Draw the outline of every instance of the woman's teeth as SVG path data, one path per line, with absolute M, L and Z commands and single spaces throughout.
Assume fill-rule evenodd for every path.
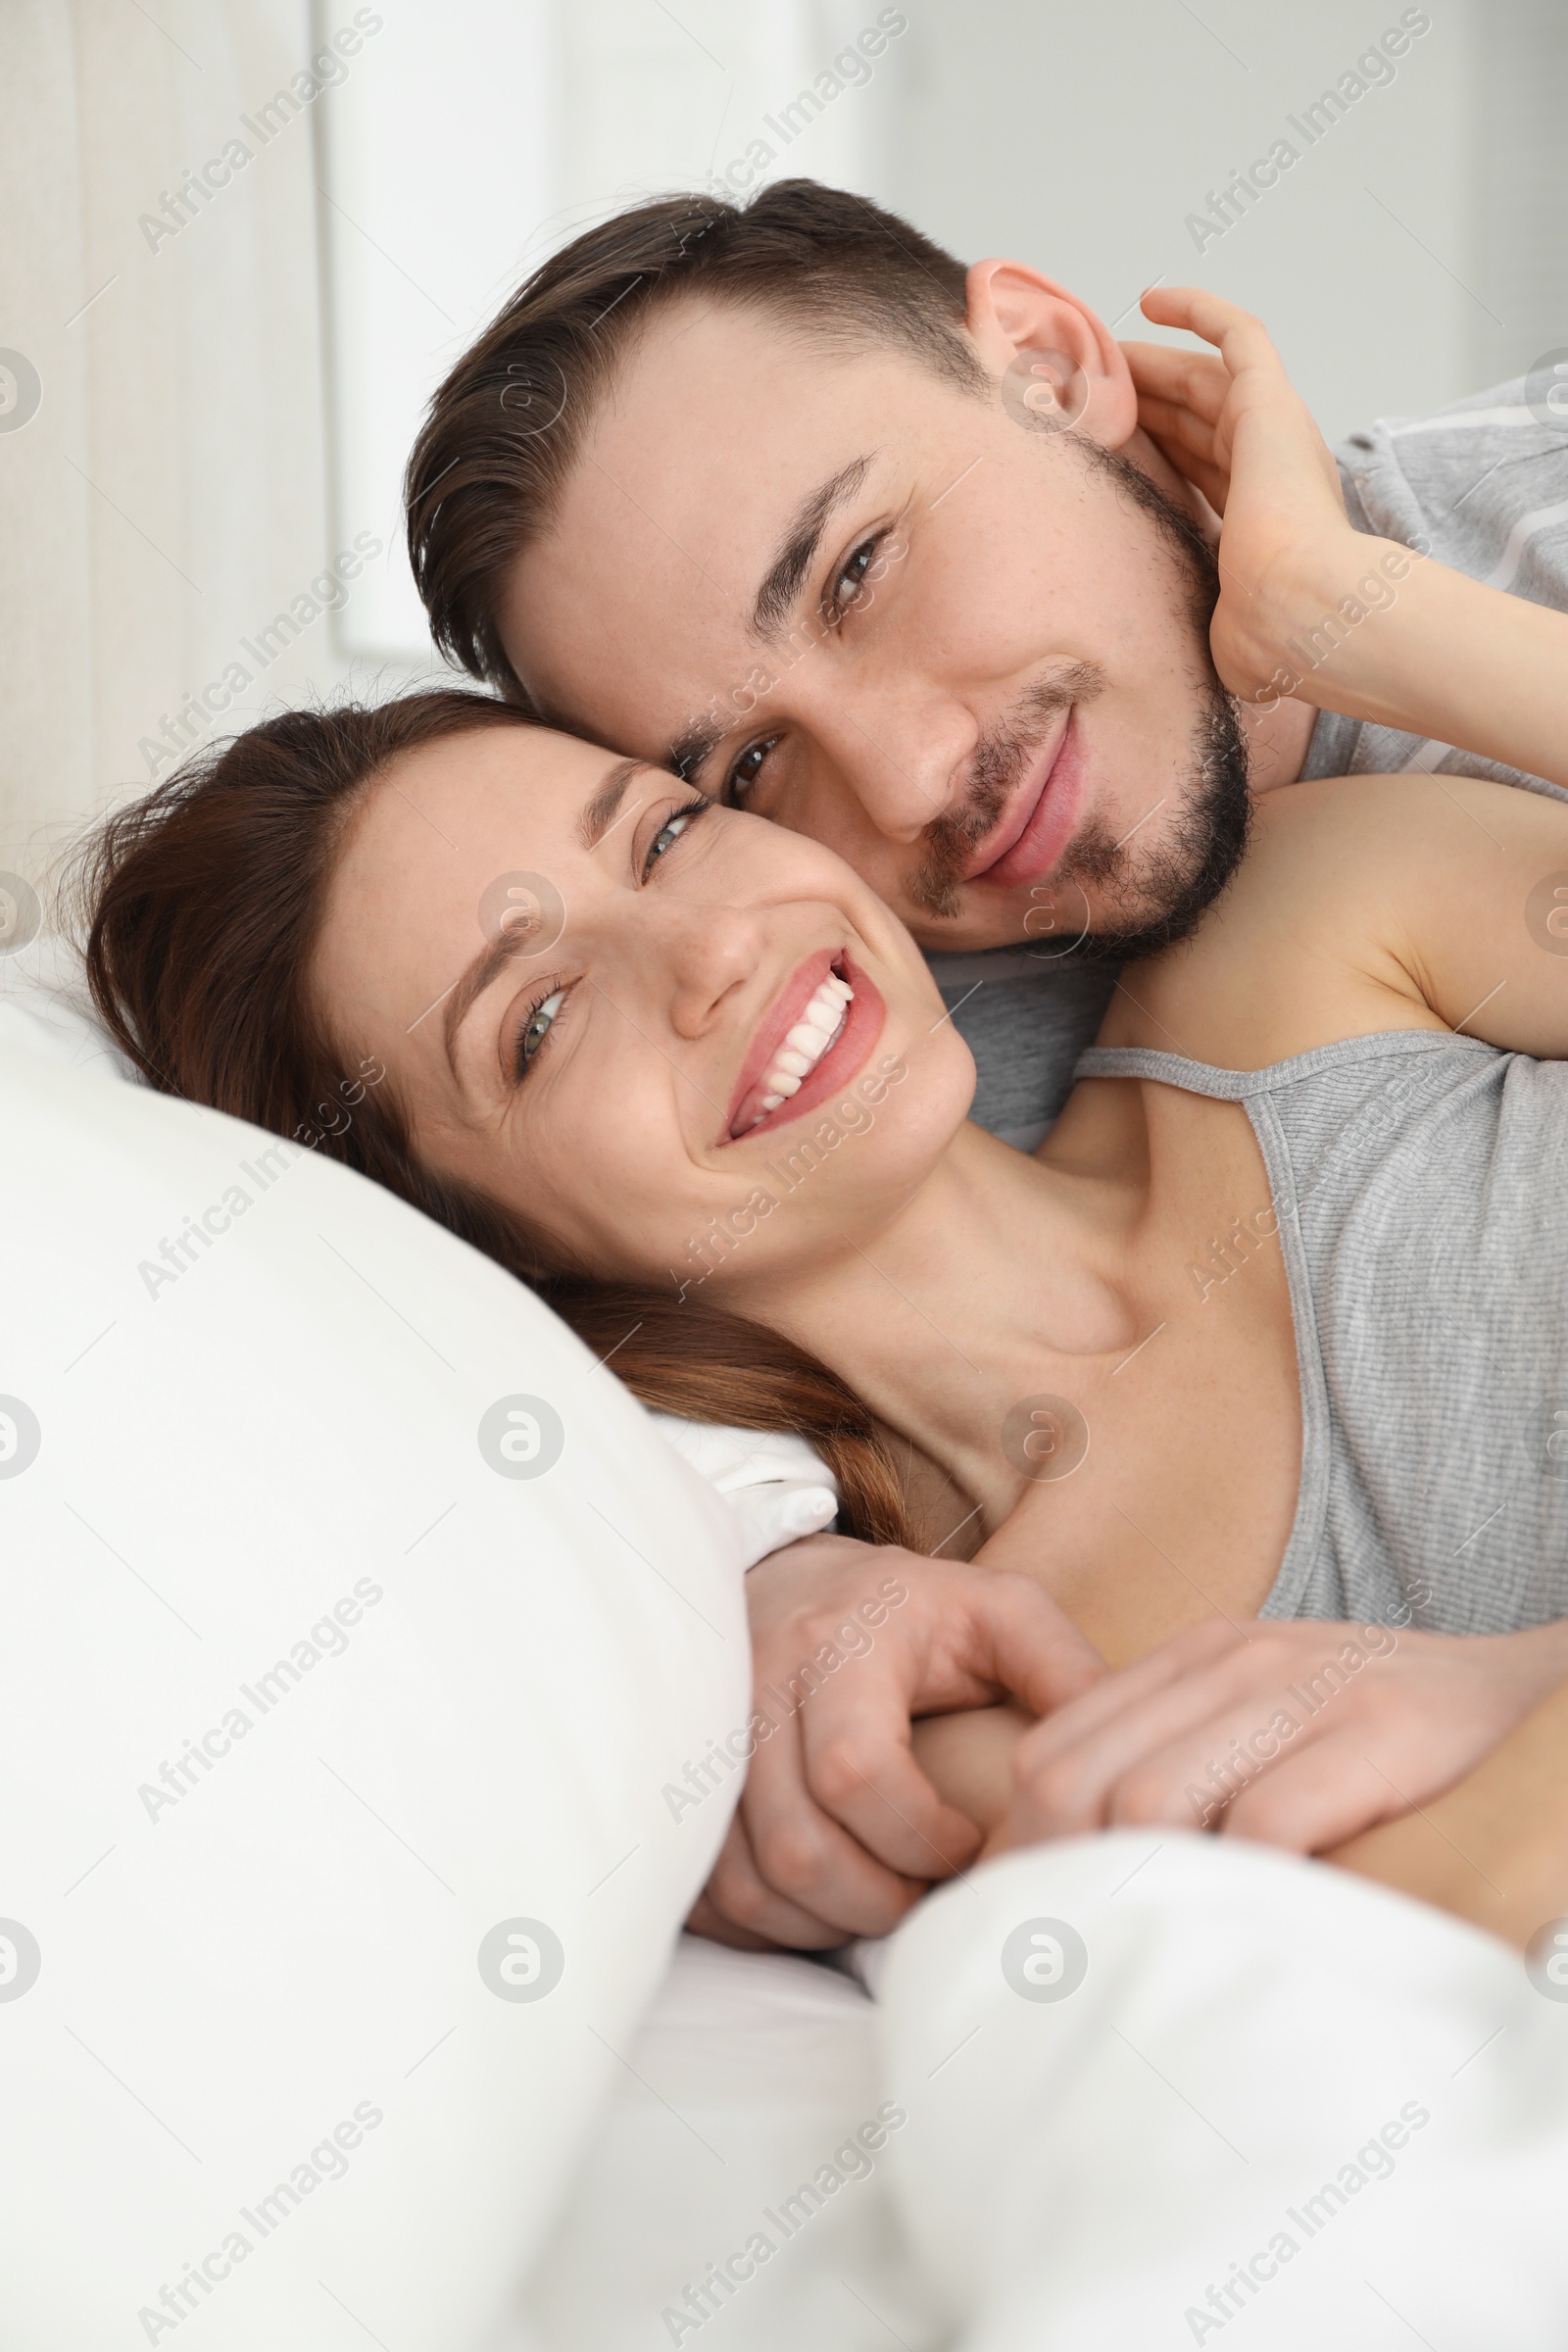
M 853 1001 L 854 990 L 831 970 L 786 1036 L 762 1081 L 761 1114 L 770 1113 L 798 1091 L 802 1083 L 836 1039 L 845 1021 L 847 1004 Z

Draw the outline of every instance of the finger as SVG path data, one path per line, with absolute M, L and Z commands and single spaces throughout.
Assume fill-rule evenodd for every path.
M 758 1936 L 769 1944 L 802 1949 L 826 1948 L 841 1938 L 834 1925 L 788 1901 L 768 1886 L 759 1870 L 745 1827 L 738 1814 L 733 1819 L 702 1895 L 714 1914 L 740 1934 Z
M 732 1924 L 715 1908 L 706 1891 L 697 1898 L 684 1924 L 688 1933 L 739 1949 L 750 1951 L 775 1951 L 783 1948 L 765 1936 Z
M 1275 1704 L 1272 1692 L 1260 1698 L 1253 1690 L 1236 1697 L 1237 1677 L 1254 1672 L 1245 1655 L 1232 1653 L 1203 1670 L 1181 1672 L 1046 1756 L 1021 1765 L 1018 1778 L 1041 1821 L 1057 1834 L 1110 1824 L 1171 1823 L 1206 1827 L 1250 1775 L 1266 1769 L 1266 1761 L 1242 1744 L 1265 1733 Z
M 1217 518 L 1224 518 L 1231 488 L 1230 472 L 1200 463 L 1176 446 L 1166 449 L 1155 434 L 1149 437 L 1166 456 L 1174 470 L 1199 491 Z
M 1157 1822 L 1204 1829 L 1223 1811 L 1233 1785 L 1217 1774 L 1225 1759 L 1211 1733 L 1206 1708 L 1189 1687 L 1179 1682 L 1151 1706 L 1109 1725 L 1074 1748 L 1021 1777 L 1019 1781 L 1043 1826 L 1052 1834 L 1064 1836 L 1109 1826 L 1147 1826 Z
M 997 1691 L 1012 1693 L 1035 1715 L 1043 1716 L 1076 1699 L 1108 1677 L 1108 1669 L 1100 1651 L 1030 1576 L 982 1568 L 973 1587 L 970 1630 L 978 1643 L 974 1666 L 992 1681 Z
M 983 1834 L 966 1815 L 943 1801 L 910 1751 L 908 1715 L 902 1694 L 893 1694 L 892 1706 L 868 1720 L 808 1710 L 805 1738 L 807 1783 L 818 1805 L 888 1868 L 922 1882 L 946 1877 L 975 1858 Z
M 1177 447 L 1184 455 L 1210 464 L 1216 461 L 1216 438 L 1212 424 L 1186 408 L 1157 395 L 1140 392 L 1138 409 L 1139 424 L 1164 445 Z
M 1261 320 L 1207 289 L 1155 287 L 1142 297 L 1141 308 L 1152 322 L 1185 329 L 1216 347 L 1233 377 L 1246 368 L 1260 368 L 1283 373 L 1283 365 Z
M 1140 398 L 1151 393 L 1187 408 L 1210 424 L 1216 422 L 1231 389 L 1230 372 L 1215 356 L 1170 345 L 1130 342 L 1121 345 Z
M 760 1938 L 764 1943 L 791 1949 L 831 1949 L 848 1939 L 842 1929 L 788 1899 L 766 1884 L 759 1870 L 744 1824 L 735 1817 L 704 1892 L 711 1915 L 733 1931 Z M 720 1939 L 737 1940 L 733 1933 Z
M 1156 400 L 1140 398 L 1137 421 L 1180 474 L 1200 489 L 1217 514 L 1222 514 L 1231 484 L 1231 469 L 1228 454 L 1221 451 L 1214 433 L 1200 421 Z
M 1227 1834 L 1275 1844 L 1299 1853 L 1323 1852 L 1381 1823 L 1399 1818 L 1416 1809 L 1362 1753 L 1363 1739 L 1348 1729 L 1328 1736 L 1291 1757 L 1233 1801 L 1220 1828 Z
M 1174 1638 L 1134 1665 L 1107 1677 L 1035 1727 L 1020 1743 L 1015 1770 L 1023 1777 L 1125 1716 L 1134 1715 L 1163 1690 L 1233 1651 L 1245 1655 L 1245 1636 L 1227 1620 L 1214 1618 Z
M 1242 1805 L 1245 1817 L 1253 1813 L 1252 1790 L 1276 1789 L 1287 1771 L 1296 1786 L 1296 1761 L 1308 1754 L 1320 1756 L 1326 1743 L 1347 1733 L 1362 1750 L 1370 1738 L 1364 1710 L 1348 1697 L 1333 1716 L 1319 1709 L 1298 1714 L 1282 1680 L 1291 1663 L 1288 1652 L 1279 1683 L 1257 1677 L 1253 1662 L 1241 1655 L 1221 1662 L 1194 1690 L 1212 1709 L 1164 1747 L 1154 1746 L 1121 1773 L 1106 1808 L 1110 1823 L 1190 1822 L 1195 1814 L 1205 1827 Z M 1364 1755 L 1356 1788 L 1364 1788 L 1377 1768 Z M 1271 1819 L 1273 1797 L 1259 1799 Z
M 1149 435 L 1162 451 L 1176 471 L 1200 493 L 1217 518 L 1224 518 L 1231 489 L 1231 470 L 1195 459 L 1178 445 L 1166 447 L 1157 434 Z
M 808 1784 L 804 1743 L 795 1734 L 798 1716 L 757 1750 L 739 1808 L 757 1876 L 770 1891 L 800 1911 L 839 1929 L 839 1937 L 889 1933 L 938 1870 L 934 1848 L 922 1847 L 930 1866 L 903 1872 L 888 1867 L 817 1804 Z

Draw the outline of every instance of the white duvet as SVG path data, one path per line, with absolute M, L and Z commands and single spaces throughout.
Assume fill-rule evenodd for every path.
M 1280 2352 L 1428 2344 L 1434 2352 L 1545 2352 L 1568 2341 L 1568 2006 L 1537 1989 L 1515 1952 L 1451 1919 L 1338 1871 L 1232 1840 L 1122 1834 L 1017 1853 L 932 1899 L 896 1937 L 884 1982 L 885 2078 L 910 2111 L 892 2157 L 899 2207 L 961 2352 L 1143 2352 L 1197 2343 Z M 1040 1919 L 1067 1922 L 1088 1947 L 1084 1982 L 1062 2000 L 1020 1998 L 1000 1966 L 1006 1939 Z
M 1538 1991 L 1517 1956 L 1490 1937 L 1365 1882 L 1238 1841 L 1121 1833 L 1004 1857 L 929 1899 L 874 1956 L 875 2004 L 822 1969 L 686 1943 L 644 2031 L 556 2248 L 536 2278 L 530 2309 L 549 2352 L 629 2352 L 700 2341 L 704 2352 L 863 2352 L 896 2343 L 931 2352 L 1145 2352 L 1223 2341 L 1227 2352 L 1381 2352 L 1424 2344 L 1433 2352 L 1555 2352 L 1568 2338 L 1568 2005 Z M 844 2155 L 864 2117 L 903 2116 L 866 2171 Z M 1050 1971 L 1075 1935 L 1087 1963 L 1081 1983 L 1059 1999 Z M 1021 1931 L 1037 1984 L 1003 1965 Z M 762 2230 L 767 2256 L 725 2268 Z

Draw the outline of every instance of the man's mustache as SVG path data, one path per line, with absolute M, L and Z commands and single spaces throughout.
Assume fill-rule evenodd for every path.
M 962 806 L 934 820 L 925 832 L 925 853 L 907 887 L 912 904 L 936 918 L 950 918 L 959 913 L 959 887 L 972 853 L 994 827 L 1060 711 L 1079 702 L 1088 702 L 1102 692 L 1109 681 L 1096 663 L 1075 660 L 1032 684 L 1001 722 L 981 737 L 971 757 L 968 788 Z

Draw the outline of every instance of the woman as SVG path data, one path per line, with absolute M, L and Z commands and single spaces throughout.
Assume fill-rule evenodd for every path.
M 1551 922 L 1568 875 L 1568 810 L 1495 787 L 1395 778 L 1302 786 L 1265 800 L 1243 872 L 1191 943 L 1140 967 L 1120 993 L 1064 1116 L 1032 1161 L 966 1123 L 974 1069 L 906 933 L 856 876 L 820 846 L 702 801 L 670 776 L 537 728 L 499 706 L 437 695 L 373 713 L 297 714 L 268 724 L 110 824 L 96 857 L 89 967 L 100 1009 L 154 1081 L 332 1148 L 542 1285 L 645 1396 L 674 1409 L 824 1432 L 862 1533 L 906 1533 L 894 1435 L 972 1506 L 979 1557 L 1035 1575 L 1114 1666 L 1142 1659 L 1026 1736 L 1010 1835 L 1113 1818 L 1230 1819 L 1317 1849 L 1450 1788 L 1568 1678 L 1568 1491 L 1556 1474 L 1565 1264 L 1551 1191 L 1568 1125 L 1568 991 Z M 1291 640 L 1342 613 L 1347 639 L 1312 690 L 1338 708 L 1464 744 L 1568 786 L 1568 625 L 1348 530 L 1332 464 L 1256 323 L 1206 296 L 1160 293 L 1145 309 L 1218 344 L 1219 362 L 1145 355 L 1146 402 L 1162 436 L 1225 516 L 1213 651 L 1232 692 L 1283 694 Z M 996 1710 L 924 1728 L 933 1770 L 978 1819 L 1002 1812 L 1018 1722 Z M 1362 1672 L 1394 1675 L 1410 1720 L 1389 1755 L 1366 1756 L 1337 1690 Z M 317 1107 L 369 1054 L 389 1073 L 344 1124 Z M 1335 1646 L 1321 1618 L 1426 1630 Z M 1394 600 L 1370 615 L 1350 591 L 1375 564 Z M 1285 1695 L 1337 1658 L 1322 1706 Z M 1263 1778 L 1268 1738 L 1293 1767 Z

